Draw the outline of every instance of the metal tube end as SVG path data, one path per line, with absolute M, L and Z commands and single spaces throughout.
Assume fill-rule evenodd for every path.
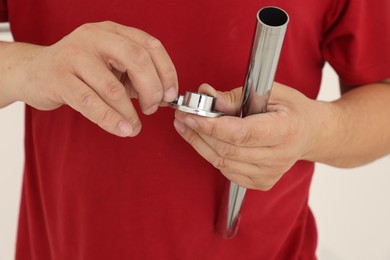
M 284 26 L 288 23 L 289 19 L 288 15 L 284 10 L 277 7 L 269 6 L 270 7 L 265 7 L 259 10 L 257 16 L 258 21 L 262 23 L 264 25 L 272 27 L 277 27 Z

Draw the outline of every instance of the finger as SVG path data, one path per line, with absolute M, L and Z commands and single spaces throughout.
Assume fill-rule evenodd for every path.
M 175 114 L 176 118 L 185 123 L 185 125 L 196 132 L 213 137 L 220 140 L 237 146 L 250 147 L 272 146 L 280 143 L 281 136 L 284 136 L 286 131 L 286 126 L 281 124 L 272 113 L 268 113 L 250 116 L 243 118 L 225 116 L 218 118 L 207 118 L 181 112 L 176 112 Z
M 105 22 L 101 25 L 108 30 L 112 31 L 129 39 L 133 40 L 146 49 L 149 53 L 153 62 L 156 67 L 157 72 L 162 83 L 164 91 L 163 99 L 166 103 L 172 101 L 178 96 L 178 79 L 176 70 L 174 65 L 168 53 L 161 42 L 154 37 L 143 31 L 138 29 L 125 26 L 115 23 L 109 22 Z
M 248 176 L 235 173 L 228 172 L 228 171 L 221 172 L 226 178 L 240 186 L 249 189 L 259 190 L 266 191 L 270 190 L 275 184 L 277 182 L 264 180 L 260 178 L 256 178 Z
M 199 154 L 216 168 L 222 171 L 227 170 L 230 172 L 237 172 L 243 174 L 252 176 L 257 171 L 255 166 L 251 164 L 245 163 L 240 162 L 226 158 L 221 156 L 206 142 L 195 132 L 190 129 L 183 129 L 182 121 L 181 123 L 177 118 L 174 122 L 174 126 L 179 133 Z
M 91 55 L 92 56 L 83 56 L 78 59 L 76 64 L 74 67 L 76 74 L 89 86 L 110 106 L 120 114 L 131 124 L 133 128 L 137 128 L 141 124 L 133 104 L 132 104 L 125 88 L 118 78 L 110 71 L 106 64 L 102 63 L 99 59 Z
M 239 185 L 248 188 L 262 190 L 269 190 L 278 180 L 282 174 L 275 174 L 275 170 L 266 167 L 262 167 L 250 163 L 246 163 L 222 157 L 205 141 L 196 133 L 190 129 L 187 128 L 183 123 L 176 119 L 174 122 L 174 126 L 181 136 L 205 159 L 216 168 L 220 170 L 222 174 L 230 180 Z
M 121 83 L 124 85 L 127 92 L 130 97 L 130 98 L 134 98 L 138 99 L 138 94 L 134 88 L 126 73 L 122 73 L 120 79 Z
M 200 134 L 200 136 L 205 143 L 206 143 L 220 156 L 227 159 L 243 163 L 256 165 L 257 168 L 262 168 L 264 172 L 277 171 L 285 172 L 296 162 L 298 158 L 296 154 L 289 146 L 284 144 L 277 146 L 251 147 L 241 147 L 230 144 L 211 137 Z
M 216 138 L 212 136 L 206 135 L 201 133 L 197 133 L 204 142 L 209 146 L 220 156 L 229 159 L 245 163 L 266 164 L 270 157 L 270 155 L 275 155 L 276 152 L 272 147 L 268 146 L 261 147 L 253 146 L 237 146 L 233 144 Z M 190 131 L 183 121 L 181 119 L 175 118 L 175 124 L 176 130 L 184 137 L 187 131 Z
M 225 92 L 221 92 L 216 90 L 211 86 L 207 84 L 202 84 L 199 88 L 198 92 L 207 94 L 216 98 L 216 104 L 215 109 L 218 111 L 223 112 L 228 115 L 237 116 L 238 116 L 240 111 L 241 105 L 241 100 L 242 88 L 237 88 L 230 91 Z
M 222 141 L 213 137 L 208 136 L 203 134 L 199 134 L 200 137 L 220 156 L 228 159 L 237 161 L 245 163 L 250 163 L 261 164 L 266 163 L 269 159 L 269 155 L 273 153 L 273 148 L 268 146 L 262 147 L 248 147 L 236 146 L 230 143 Z
M 97 24 L 88 24 L 79 28 L 80 33 L 86 35 L 82 37 L 93 37 L 96 55 L 100 55 L 107 64 L 122 72 L 127 72 L 129 78 L 134 88 L 138 93 L 140 106 L 142 110 L 145 114 L 151 114 L 156 111 L 163 96 L 163 87 L 154 64 L 148 51 L 142 46 L 136 42 L 120 35 L 102 30 Z
M 118 36 L 122 41 L 117 40 L 114 49 L 111 42 L 106 42 L 106 46 L 104 42 L 100 43 L 102 49 L 100 51 L 101 53 L 106 51 L 106 56 L 111 58 L 116 61 L 109 61 L 116 69 L 120 70 L 123 65 L 126 69 L 126 72 L 133 88 L 137 94 L 142 112 L 148 115 L 154 113 L 157 109 L 163 97 L 163 88 L 155 67 L 149 53 L 141 46 L 134 42 Z M 122 65 L 117 66 L 118 63 Z
M 136 136 L 140 131 L 141 125 L 134 127 L 122 116 L 116 111 L 108 105 L 100 98 L 98 94 L 78 78 L 74 77 L 69 80 L 69 85 L 65 88 L 65 91 L 62 95 L 63 102 L 70 106 L 106 131 L 115 135 L 124 137 L 129 136 Z

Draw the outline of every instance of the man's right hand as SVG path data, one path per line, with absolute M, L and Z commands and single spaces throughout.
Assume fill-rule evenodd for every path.
M 130 98 L 138 98 L 142 112 L 148 115 L 154 113 L 158 108 L 160 102 L 169 102 L 177 98 L 178 88 L 177 74 L 173 63 L 160 41 L 146 33 L 137 29 L 124 26 L 111 22 L 100 22 L 102 23 L 86 24 L 81 26 L 57 43 L 47 47 L 18 43 L 0 43 L 0 107 L 4 106 L 17 100 L 22 101 L 40 110 L 51 110 L 66 104 L 76 110 L 108 132 L 120 136 L 134 136 L 138 134 L 141 128 L 141 123 Z

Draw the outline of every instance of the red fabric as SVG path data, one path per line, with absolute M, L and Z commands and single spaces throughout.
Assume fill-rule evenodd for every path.
M 338 7 L 333 15 L 337 17 L 335 23 L 331 27 L 327 28 L 326 37 L 322 43 L 324 56 L 339 74 L 343 82 L 349 85 L 356 85 L 375 82 L 375 81 L 389 78 L 389 71 L 390 57 L 386 48 L 390 43 L 390 35 L 389 31 L 390 23 L 390 1 L 362 1 L 364 0 L 352 1 L 344 0 L 342 1 L 337 1 Z
M 223 240 L 214 233 L 214 225 L 225 179 L 177 135 L 172 125 L 174 111 L 166 107 L 150 117 L 142 116 L 143 128 L 139 137 L 123 139 L 109 135 L 68 107 L 49 112 L 38 111 L 30 107 L 26 107 L 26 160 L 17 247 L 17 259 L 74 259 L 315 259 L 316 233 L 314 220 L 307 203 L 313 163 L 300 161 L 269 192 L 249 191 L 243 206 L 240 230 L 233 240 Z M 270 3 L 264 0 L 233 1 L 204 0 L 196 1 L 135 1 L 112 0 L 108 2 L 87 0 L 53 1 L 15 0 L 9 2 L 9 16 L 15 40 L 47 45 L 54 43 L 83 23 L 104 20 L 110 20 L 142 29 L 159 38 L 167 48 L 178 70 L 181 90 L 196 90 L 200 83 L 206 82 L 221 90 L 227 90 L 242 85 L 245 77 L 257 10 Z M 389 78 L 389 38 L 383 34 L 390 29 L 387 13 L 390 1 L 343 1 L 335 0 L 313 1 L 290 1 L 274 0 L 271 5 L 280 6 L 290 14 L 290 22 L 277 73 L 277 81 L 295 88 L 312 98 L 316 98 L 321 80 L 321 72 L 325 58 L 332 63 L 345 81 L 356 84 Z M 360 16 L 362 20 L 370 14 L 376 14 L 385 24 L 365 24 L 363 30 L 353 19 Z
M 8 21 L 7 6 L 6 1 L 4 0 L 0 0 L 0 22 L 4 22 Z

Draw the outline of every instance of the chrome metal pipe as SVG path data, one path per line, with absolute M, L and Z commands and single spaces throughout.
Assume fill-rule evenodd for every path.
M 257 14 L 257 26 L 252 48 L 251 57 L 246 79 L 243 89 L 242 98 L 242 107 L 239 116 L 244 117 L 255 114 L 266 112 L 268 102 L 285 34 L 289 18 L 287 13 L 279 8 L 275 7 L 264 7 Z M 230 238 L 234 237 L 238 229 L 240 218 L 240 211 L 247 189 L 232 182 L 227 185 L 222 198 L 221 206 L 217 220 L 216 229 L 218 234 L 225 238 Z

